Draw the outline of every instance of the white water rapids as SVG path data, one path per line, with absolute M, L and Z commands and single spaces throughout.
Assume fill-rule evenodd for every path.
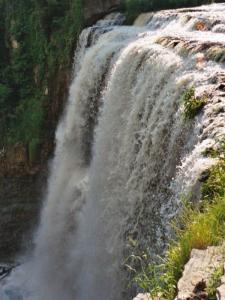
M 121 16 L 117 14 L 114 20 L 100 21 L 97 26 L 83 30 L 75 57 L 74 77 L 67 106 L 56 133 L 57 146 L 52 164 L 46 199 L 41 218 L 40 225 L 35 237 L 35 249 L 30 259 L 15 271 L 1 283 L 0 300 L 118 300 L 127 299 L 124 289 L 126 277 L 123 264 L 127 256 L 132 253 L 132 246 L 129 241 L 134 241 L 140 249 L 147 249 L 152 256 L 163 253 L 170 234 L 170 221 L 179 211 L 181 195 L 192 191 L 197 200 L 199 196 L 200 178 L 203 172 L 215 163 L 215 159 L 204 157 L 203 153 L 206 149 L 217 146 L 225 135 L 225 93 L 220 87 L 225 75 L 224 65 L 206 57 L 201 65 L 197 60 L 196 55 L 201 44 L 225 46 L 225 35 L 220 33 L 225 25 L 223 13 L 225 5 L 221 4 L 201 7 L 197 9 L 160 12 L 143 23 L 144 27 L 114 26 L 117 20 L 121 21 Z M 183 112 L 182 95 L 190 86 L 194 86 L 196 95 L 208 94 L 208 102 L 201 113 L 190 121 L 184 119 Z M 204 31 L 195 31 L 199 21 L 205 26 Z M 184 45 L 185 40 L 187 47 L 194 42 L 196 46 L 188 52 Z M 175 38 L 179 41 L 175 46 L 167 42 Z M 207 51 L 201 48 L 201 56 Z M 163 44 L 164 38 L 168 41 Z

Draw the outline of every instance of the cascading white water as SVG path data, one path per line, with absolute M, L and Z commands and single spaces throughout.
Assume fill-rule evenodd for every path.
M 148 22 L 148 27 L 113 27 L 110 19 L 94 28 L 85 30 L 81 36 L 80 45 L 76 54 L 75 76 L 71 86 L 68 104 L 56 134 L 57 145 L 53 162 L 46 201 L 36 239 L 36 249 L 30 262 L 26 263 L 6 280 L 0 293 L 1 299 L 52 300 L 121 300 L 127 298 L 123 294 L 126 275 L 122 269 L 123 262 L 131 251 L 130 240 L 135 241 L 140 249 L 148 249 L 152 256 L 163 252 L 170 233 L 169 222 L 176 214 L 180 206 L 180 195 L 192 190 L 199 194 L 199 178 L 204 171 L 215 163 L 214 159 L 203 157 L 204 150 L 217 144 L 225 135 L 224 105 L 223 95 L 216 89 L 218 80 L 224 72 L 224 66 L 211 61 L 205 61 L 203 67 L 199 68 L 194 55 L 182 56 L 178 50 L 164 47 L 157 42 L 159 38 L 173 36 L 181 37 L 189 42 L 194 38 L 199 43 L 224 40 L 219 33 L 203 32 L 195 33 L 193 27 L 181 22 L 185 17 L 186 12 L 179 12 L 160 24 L 157 15 Z M 188 87 L 194 85 L 197 94 L 209 93 L 209 101 L 203 112 L 192 121 L 185 121 L 182 115 L 181 95 Z M 219 4 L 194 11 L 194 19 L 198 14 L 202 16 L 212 11 L 219 15 Z

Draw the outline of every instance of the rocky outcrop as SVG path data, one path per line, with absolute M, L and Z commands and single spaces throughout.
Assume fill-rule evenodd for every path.
M 178 292 L 177 296 L 174 300 L 196 300 L 211 299 L 207 293 L 207 289 L 209 286 L 211 287 L 213 275 L 215 271 L 223 265 L 225 257 L 224 246 L 222 247 L 209 247 L 205 250 L 201 250 L 193 249 L 191 253 L 190 259 L 186 265 L 182 277 L 179 281 L 177 287 Z M 217 300 L 225 300 L 225 274 L 221 279 L 221 283 L 217 290 L 215 285 Z M 132 300 L 152 300 L 151 294 L 145 293 L 147 294 L 139 294 Z M 163 299 L 159 296 L 154 300 L 158 300 Z
M 99 19 L 108 13 L 114 11 L 119 8 L 122 3 L 122 0 L 84 0 L 84 17 L 88 25 L 92 24 Z
M 139 294 L 132 300 L 151 300 L 152 299 L 150 295 L 151 294 Z
M 24 253 L 31 245 L 32 241 L 31 237 L 34 229 L 38 222 L 41 203 L 41 196 L 44 192 L 46 179 L 47 174 L 42 170 L 41 174 L 36 174 L 18 175 L 14 174 L 0 175 L 0 209 L 1 213 L 0 224 L 0 263 L 13 263 L 16 255 L 22 252 Z
M 224 260 L 224 256 L 223 252 L 220 247 L 209 247 L 205 250 L 198 250 L 196 249 L 192 250 L 190 260 L 186 265 L 183 274 L 182 278 L 178 281 L 178 294 L 175 300 L 207 299 L 207 293 L 206 291 L 213 273 L 216 269 L 220 267 Z M 221 287 L 221 291 L 225 287 Z M 224 299 L 223 297 L 218 299 Z
M 224 300 L 225 298 L 225 274 L 221 279 L 221 284 L 217 289 L 217 295 L 216 295 L 218 300 Z M 225 272 L 225 264 L 224 266 L 224 274 Z
M 54 151 L 54 142 L 55 130 L 60 116 L 63 110 L 64 104 L 67 98 L 69 84 L 70 82 L 70 70 L 63 69 L 54 77 L 54 82 L 50 83 L 50 95 L 52 100 L 51 105 L 46 106 L 46 117 L 43 126 L 43 138 L 42 143 L 35 156 L 35 160 L 30 158 L 27 146 L 19 143 L 11 147 L 0 149 L 0 207 L 1 211 L 0 226 L 0 262 L 12 262 L 18 253 L 25 250 L 31 245 L 31 234 L 38 222 L 41 204 L 41 200 L 45 187 L 47 175 L 47 161 Z
M 27 245 L 28 235 L 33 229 L 37 223 L 40 209 L 40 201 L 46 181 L 46 177 L 47 161 L 54 151 L 54 144 L 55 130 L 64 107 L 67 98 L 71 75 L 71 66 L 65 67 L 61 66 L 54 76 L 48 83 L 45 89 L 45 95 L 49 96 L 50 101 L 45 102 L 44 106 L 44 110 L 46 114 L 42 130 L 41 142 L 35 154 L 31 159 L 28 146 L 21 143 L 12 146 L 0 148 L 0 206 L 1 210 L 0 229 L 0 262 L 6 262 L 11 261 L 17 253 L 21 251 L 21 245 Z M 103 16 L 117 9 L 121 3 L 121 0 L 84 0 L 83 3 L 85 20 L 88 25 L 92 24 Z M 13 49 L 17 49 L 20 45 L 13 37 L 11 43 Z M 35 83 L 39 85 L 38 78 L 38 69 L 34 69 L 35 79 Z

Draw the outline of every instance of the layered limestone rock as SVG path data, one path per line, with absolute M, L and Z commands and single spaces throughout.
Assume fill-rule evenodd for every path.
M 224 247 L 209 247 L 205 250 L 201 250 L 193 249 L 191 253 L 190 259 L 186 265 L 182 277 L 179 281 L 177 287 L 178 292 L 177 296 L 174 300 L 183 300 L 208 299 L 207 289 L 211 284 L 211 280 L 214 273 L 219 268 L 223 265 L 225 257 Z M 216 291 L 216 295 L 218 300 L 225 300 L 225 274 L 221 279 L 221 283 Z M 152 300 L 151 294 L 147 293 L 145 294 L 139 294 L 132 300 Z M 161 300 L 160 294 L 156 299 Z
M 201 250 L 193 249 L 191 253 L 190 261 L 186 264 L 183 274 L 182 278 L 178 281 L 178 294 L 175 300 L 205 299 L 207 299 L 207 294 L 206 290 L 209 285 L 210 281 L 215 270 L 219 268 L 223 264 L 224 258 L 224 253 L 220 247 L 209 247 L 205 250 Z M 224 285 L 223 284 L 219 290 L 224 296 Z M 225 298 L 218 298 L 221 299 L 225 299 Z

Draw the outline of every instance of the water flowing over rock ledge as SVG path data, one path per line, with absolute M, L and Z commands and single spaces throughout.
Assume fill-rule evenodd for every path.
M 218 145 L 224 138 L 225 119 L 224 106 L 224 67 L 222 63 L 209 60 L 201 46 L 213 42 L 222 47 L 224 40 L 218 32 L 197 35 L 195 30 L 204 28 L 203 24 L 198 23 L 198 28 L 179 22 L 190 12 L 183 10 L 168 16 L 165 12 L 154 15 L 145 27 L 116 26 L 117 14 L 82 32 L 75 56 L 75 72 L 71 87 L 66 110 L 58 127 L 56 135 L 56 147 L 46 199 L 39 228 L 35 238 L 36 247 L 32 258 L 20 268 L 19 275 L 15 272 L 2 289 L 16 291 L 24 300 L 49 299 L 59 300 L 90 299 L 105 299 L 109 300 L 122 299 L 124 292 L 129 300 L 138 287 L 132 286 L 129 292 L 125 287 L 132 276 L 125 268 L 125 262 L 131 271 L 137 267 L 134 257 L 147 250 L 153 261 L 160 255 L 164 254 L 168 243 L 172 236 L 171 220 L 178 216 L 182 206 L 181 195 L 194 194 L 190 200 L 197 202 L 200 198 L 202 181 L 207 177 L 208 170 L 216 164 L 219 159 L 203 154 L 211 149 L 215 150 Z M 186 119 L 184 115 L 185 105 L 181 100 L 184 94 L 191 89 L 194 93 L 194 100 L 205 97 L 204 104 L 191 119 Z M 197 43 L 203 55 L 199 60 L 191 52 L 181 56 L 180 51 L 174 51 L 176 42 L 170 47 L 170 38 L 176 28 L 176 39 L 183 39 L 188 46 L 193 42 Z M 192 10 L 200 18 L 210 11 L 223 18 L 220 4 Z

